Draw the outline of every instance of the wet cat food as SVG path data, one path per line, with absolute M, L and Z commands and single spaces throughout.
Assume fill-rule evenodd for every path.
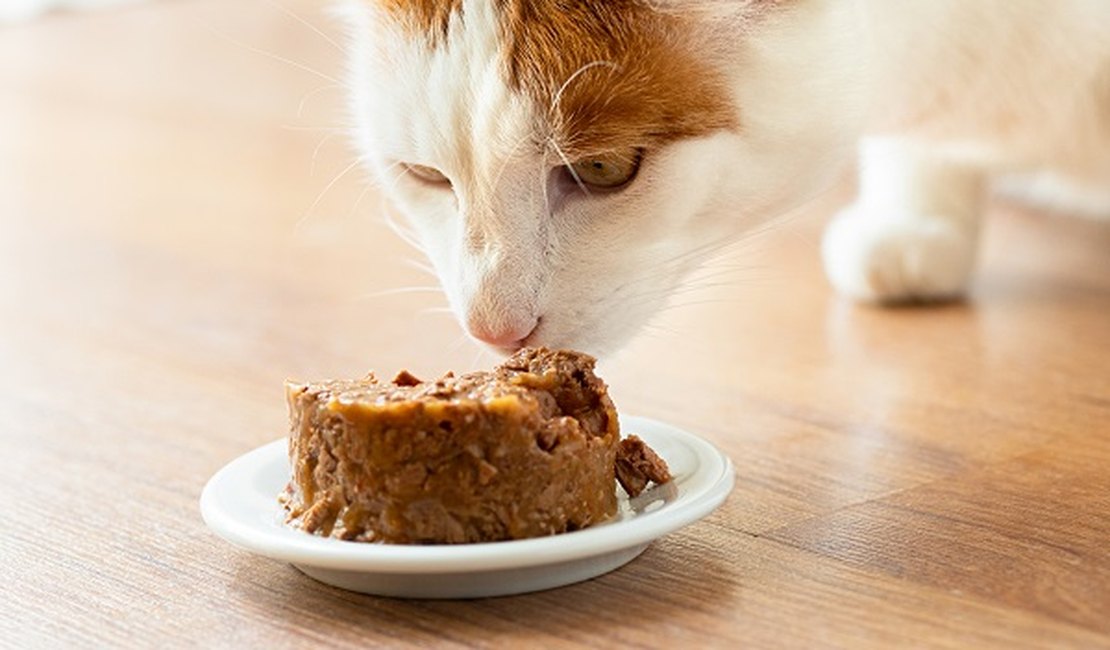
M 289 453 L 294 475 L 282 497 L 291 523 L 307 532 L 346 540 L 417 544 L 482 542 L 544 536 L 591 526 L 616 514 L 616 477 L 622 473 L 629 493 L 666 476 L 665 464 L 647 462 L 642 441 L 622 452 L 617 415 L 604 383 L 593 373 L 595 359 L 582 353 L 525 348 L 493 370 L 424 382 L 404 371 L 388 382 L 370 375 L 363 379 L 286 385 L 291 424 Z

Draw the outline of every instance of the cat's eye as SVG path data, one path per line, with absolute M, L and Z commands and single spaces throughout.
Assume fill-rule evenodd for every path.
M 635 176 L 639 168 L 642 155 L 638 148 L 628 150 L 608 152 L 600 155 L 586 157 L 570 164 L 569 169 L 577 180 L 590 187 L 604 189 L 616 189 L 630 182 Z
M 450 185 L 450 180 L 440 171 L 433 167 L 415 164 L 404 164 L 406 171 L 420 180 L 431 184 L 444 185 Z

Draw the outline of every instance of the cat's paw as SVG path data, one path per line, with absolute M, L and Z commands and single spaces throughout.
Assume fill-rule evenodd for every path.
M 917 215 L 872 215 L 856 205 L 841 212 L 829 225 L 825 233 L 822 250 L 826 273 L 833 286 L 844 294 L 861 301 L 887 303 L 948 300 L 960 297 L 966 291 L 975 262 L 977 235 L 972 229 L 946 218 Z

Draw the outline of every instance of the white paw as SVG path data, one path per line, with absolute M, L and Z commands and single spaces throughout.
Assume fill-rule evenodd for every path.
M 825 233 L 822 249 L 826 273 L 830 281 L 840 292 L 861 301 L 886 302 L 929 301 L 951 299 L 962 295 L 966 290 L 975 261 L 977 234 L 972 226 L 963 226 L 947 218 L 916 215 L 870 214 L 856 205 L 841 212 L 829 225 Z

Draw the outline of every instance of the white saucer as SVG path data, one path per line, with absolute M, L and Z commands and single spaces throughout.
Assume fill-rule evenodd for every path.
M 285 526 L 277 495 L 290 479 L 286 439 L 272 442 L 232 461 L 208 480 L 199 503 L 205 523 L 220 537 L 253 553 L 288 562 L 315 579 L 340 588 L 376 595 L 419 598 L 473 598 L 516 594 L 552 588 L 590 579 L 618 568 L 638 556 L 652 540 L 701 519 L 721 505 L 733 487 L 733 465 L 723 453 L 701 438 L 666 424 L 643 418 L 621 417 L 622 433 L 639 435 L 666 460 L 675 479 L 629 500 L 618 487 L 619 513 L 609 522 L 574 532 L 549 537 L 481 544 L 408 546 L 349 542 L 313 536 Z

